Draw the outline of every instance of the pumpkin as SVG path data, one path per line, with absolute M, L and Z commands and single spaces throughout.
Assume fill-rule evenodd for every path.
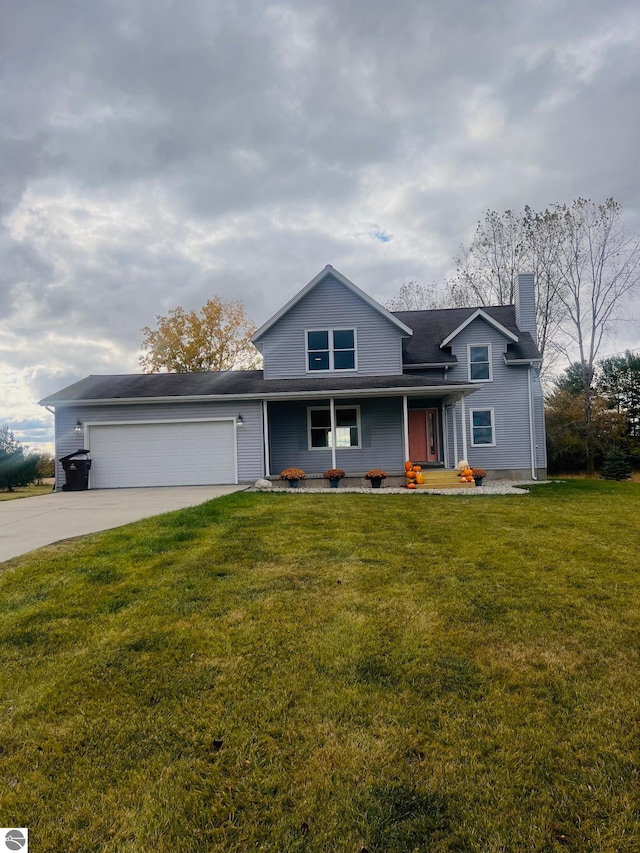
M 413 466 L 411 461 L 407 460 L 405 463 L 405 470 L 407 471 L 411 470 Z
M 424 482 L 424 477 L 422 473 L 420 472 L 418 472 L 416 476 L 416 482 L 419 484 L 423 484 Z
M 422 469 L 420 465 L 414 465 L 413 468 L 414 471 L 420 472 Z
M 411 482 L 407 484 L 407 488 L 413 490 L 417 488 L 416 484 L 413 482 Z
M 416 473 L 412 471 L 410 471 L 406 473 L 406 479 L 412 481 L 416 479 Z

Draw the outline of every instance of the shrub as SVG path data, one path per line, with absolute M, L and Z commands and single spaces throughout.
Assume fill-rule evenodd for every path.
M 622 481 L 631 477 L 631 464 L 625 452 L 619 446 L 615 445 L 606 453 L 601 469 L 601 477 L 605 479 Z

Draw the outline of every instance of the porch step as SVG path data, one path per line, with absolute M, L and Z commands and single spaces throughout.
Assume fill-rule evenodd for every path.
M 425 481 L 417 486 L 418 489 L 446 489 L 475 488 L 475 482 L 462 482 L 458 476 L 457 471 L 450 469 L 428 470 L 423 469 L 422 474 Z

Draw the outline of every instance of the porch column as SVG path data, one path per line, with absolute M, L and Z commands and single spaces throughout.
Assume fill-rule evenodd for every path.
M 331 445 L 332 459 L 332 468 L 337 468 L 336 453 L 336 433 L 335 410 L 335 405 L 334 398 L 330 398 L 330 427 L 332 439 Z
M 410 460 L 409 449 L 409 440 L 408 417 L 408 399 L 407 395 L 403 395 L 402 401 L 403 409 L 403 432 L 404 454 L 404 460 Z
M 466 413 L 465 400 L 464 395 L 461 398 L 461 409 L 462 431 L 463 455 L 463 459 L 468 460 L 467 440 L 466 419 Z
M 449 464 L 448 430 L 448 425 L 447 410 L 444 401 L 441 406 L 441 419 L 442 427 L 443 449 L 443 461 L 446 468 Z
M 266 400 L 262 400 L 263 427 L 264 455 L 265 477 L 270 477 L 270 463 L 269 440 L 268 408 L 268 404 Z
M 459 460 L 458 449 L 457 423 L 456 410 L 457 402 L 454 401 L 451 406 L 452 416 L 453 435 L 454 453 L 454 461 L 452 467 L 456 467 Z

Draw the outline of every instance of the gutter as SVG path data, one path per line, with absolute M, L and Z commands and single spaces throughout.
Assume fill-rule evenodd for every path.
M 252 394 L 232 394 L 150 397 L 82 399 L 53 401 L 53 405 L 60 407 L 77 406 L 161 404 L 170 403 L 256 401 L 274 401 L 286 399 L 323 399 L 331 396 L 338 397 L 401 396 L 409 394 L 419 396 L 434 396 L 459 392 L 472 393 L 478 389 L 478 384 L 462 384 L 453 386 L 449 384 L 444 386 L 419 386 L 403 387 L 336 390 L 332 389 L 308 391 L 260 393 Z M 39 401 L 39 405 L 49 407 L 44 401 Z

